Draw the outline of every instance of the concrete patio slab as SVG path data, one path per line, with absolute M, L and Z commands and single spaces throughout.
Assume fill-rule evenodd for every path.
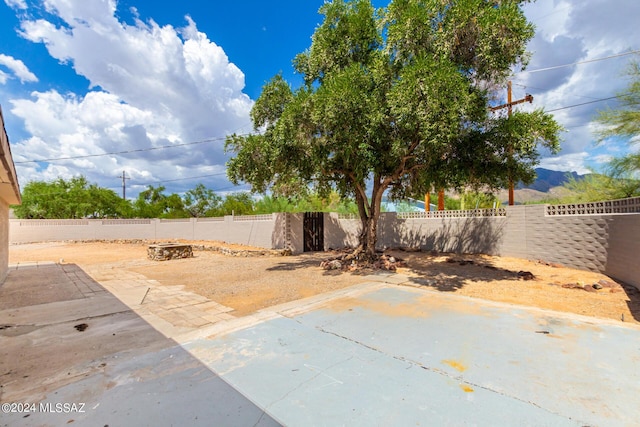
M 183 346 L 237 389 L 286 425 L 426 425 L 633 426 L 640 417 L 640 370 L 640 328 L 582 317 L 388 285 L 381 288 L 377 285 L 368 292 L 335 298 L 287 317 L 288 307 L 273 309 L 265 320 L 239 329 L 230 321 L 230 332 L 225 334 L 218 330 L 214 336 L 197 338 Z

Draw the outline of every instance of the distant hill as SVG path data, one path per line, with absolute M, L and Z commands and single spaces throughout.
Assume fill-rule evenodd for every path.
M 542 168 L 537 168 L 535 169 L 537 176 L 536 180 L 531 185 L 524 185 L 520 182 L 516 187 L 516 189 L 530 189 L 545 193 L 549 192 L 552 188 L 564 185 L 568 181 L 570 176 L 578 180 L 585 176 L 584 175 L 580 175 L 575 172 L 571 172 L 555 171 Z
M 571 176 L 578 180 L 582 179 L 587 175 L 580 175 L 575 172 L 569 172 L 557 171 L 541 168 L 536 168 L 537 179 L 531 184 L 526 186 L 521 183 L 516 186 L 515 193 L 515 200 L 516 204 L 538 202 L 550 199 L 560 199 L 571 195 L 571 191 L 562 186 L 568 181 Z M 498 192 L 496 195 L 503 204 L 507 204 L 508 200 L 508 191 L 505 189 Z

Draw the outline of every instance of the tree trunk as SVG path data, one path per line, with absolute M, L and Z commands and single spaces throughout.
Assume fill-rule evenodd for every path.
M 377 229 L 380 212 L 382 196 L 384 189 L 378 182 L 374 181 L 374 187 L 372 193 L 372 198 L 370 203 L 357 193 L 356 196 L 362 227 L 359 236 L 359 245 L 353 253 L 353 258 L 368 262 L 374 262 L 377 258 L 376 250 L 377 238 Z
M 366 259 L 373 262 L 376 258 L 377 229 L 377 225 L 379 217 L 378 215 L 369 218 L 365 229 L 365 237 L 364 254 Z

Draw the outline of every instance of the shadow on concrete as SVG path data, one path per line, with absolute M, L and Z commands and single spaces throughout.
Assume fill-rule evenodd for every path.
M 0 288 L 0 402 L 28 402 L 58 404 L 76 404 L 82 411 L 53 413 L 40 411 L 3 414 L 3 420 L 9 425 L 144 425 L 279 425 L 275 421 L 171 339 L 164 336 L 76 265 L 51 263 L 13 268 Z
M 627 304 L 629 309 L 635 320 L 640 322 L 640 289 L 632 285 L 620 282 L 628 298 Z
M 7 279 L 0 287 L 0 310 L 40 304 L 84 298 L 82 292 L 75 286 L 67 286 L 67 282 L 71 283 L 75 280 L 94 281 L 80 268 L 74 264 L 62 264 L 45 263 L 31 266 L 10 267 Z

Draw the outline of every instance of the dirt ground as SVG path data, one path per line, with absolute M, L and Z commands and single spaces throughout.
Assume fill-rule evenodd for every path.
M 346 287 L 363 282 L 363 276 L 374 272 L 370 270 L 351 272 L 322 270 L 319 265 L 322 260 L 333 256 L 326 253 L 305 254 L 294 256 L 233 256 L 205 250 L 195 250 L 193 258 L 159 262 L 147 260 L 146 253 L 148 243 L 116 243 L 92 242 L 88 243 L 47 243 L 9 246 L 9 262 L 52 261 L 82 265 L 105 264 L 139 273 L 164 285 L 184 285 L 186 289 L 233 308 L 235 316 L 242 316 L 270 306 Z M 618 283 L 605 275 L 572 269 L 537 261 L 480 255 L 435 254 L 397 251 L 389 254 L 406 261 L 406 267 L 398 268 L 398 273 L 409 276 L 409 283 L 422 288 L 442 292 L 450 292 L 477 298 L 567 312 L 640 324 L 640 291 L 634 287 Z M 237 250 L 256 249 L 212 242 L 191 242 L 211 246 L 222 246 Z M 524 280 L 524 272 L 533 273 L 532 280 Z

